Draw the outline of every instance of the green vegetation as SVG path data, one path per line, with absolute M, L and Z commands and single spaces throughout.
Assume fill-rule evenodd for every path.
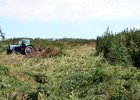
M 127 29 L 122 32 L 118 34 L 114 34 L 110 32 L 105 33 L 103 36 L 97 38 L 97 46 L 96 51 L 97 49 L 97 54 L 101 53 L 102 51 L 103 53 L 105 58 L 107 58 L 110 63 L 113 64 L 126 64 L 130 65 L 131 64 L 137 67 L 139 67 L 140 65 L 140 30 L 135 29 L 131 29 L 129 30 Z
M 41 39 L 32 39 L 32 44 L 43 49 L 49 46 L 55 46 L 62 50 L 62 54 L 54 57 L 29 57 L 31 58 L 19 54 L 15 55 L 7 55 L 5 50 L 8 44 L 13 43 L 17 44 L 18 39 L 11 39 L 0 42 L 0 99 L 5 100 L 66 100 L 140 100 L 140 73 L 139 69 L 133 66 L 133 62 L 135 57 L 140 57 L 136 54 L 139 54 L 139 37 L 138 39 L 139 34 L 139 30 L 135 30 L 133 33 L 138 36 L 136 40 L 134 35 L 129 31 L 114 35 L 112 34 L 107 34 L 101 37 L 98 37 L 97 42 L 97 48 L 96 46 L 95 40 L 70 39 L 51 40 Z M 98 50 L 96 54 L 96 49 Z M 133 39 L 126 39 L 131 38 Z M 131 41 L 132 42 L 126 42 Z

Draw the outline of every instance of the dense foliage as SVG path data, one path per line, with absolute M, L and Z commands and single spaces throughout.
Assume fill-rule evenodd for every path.
M 3 100 L 140 100 L 140 71 L 134 67 L 128 66 L 126 67 L 118 65 L 114 66 L 110 65 L 103 57 L 102 55 L 97 56 L 93 54 L 94 48 L 91 44 L 90 46 L 83 46 L 71 48 L 65 50 L 65 54 L 57 57 L 47 58 L 37 58 L 39 57 L 32 58 L 28 58 L 24 56 L 20 55 L 12 55 L 8 56 L 3 52 L 0 56 L 1 56 L 0 61 L 0 99 Z
M 103 52 L 105 58 L 107 58 L 110 63 L 115 64 L 133 64 L 133 65 L 138 67 L 139 65 L 140 67 L 140 30 L 135 29 L 131 29 L 129 30 L 127 29 L 117 34 L 114 34 L 110 32 L 105 33 L 103 36 L 97 38 L 97 48 L 96 46 L 97 54 L 98 54 L 102 52 Z
M 116 35 L 111 34 L 106 36 L 106 41 L 109 41 L 113 36 L 112 40 L 116 41 L 116 45 L 112 45 L 115 42 L 103 42 L 104 38 L 105 37 L 101 37 L 97 39 L 97 45 L 98 45 L 97 49 L 99 54 L 98 57 L 95 53 L 95 49 L 96 47 L 95 40 L 71 39 L 50 40 L 44 39 L 31 39 L 31 42 L 34 46 L 42 48 L 46 48 L 49 46 L 55 46 L 62 49 L 63 53 L 60 56 L 41 58 L 43 57 L 33 57 L 29 58 L 23 55 L 18 54 L 16 55 L 6 55 L 6 49 L 8 44 L 17 44 L 19 39 L 11 39 L 3 41 L 0 41 L 0 100 L 140 100 L 140 71 L 136 68 L 129 65 L 132 62 L 133 58 L 131 54 L 137 53 L 139 51 L 131 49 L 136 47 L 140 44 L 137 44 L 133 41 L 136 45 L 131 45 L 122 43 L 115 40 L 117 36 L 120 41 L 120 34 Z M 109 58 L 107 60 L 103 57 L 106 56 Z M 107 48 L 112 44 L 111 48 Z M 101 44 L 106 43 L 104 46 Z M 130 46 L 129 49 L 126 45 Z M 105 52 L 103 53 L 99 52 Z

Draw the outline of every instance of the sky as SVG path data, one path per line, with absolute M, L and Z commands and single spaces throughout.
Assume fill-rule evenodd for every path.
M 71 38 L 75 38 L 94 39 L 98 36 L 102 36 L 109 25 L 111 31 L 115 33 L 120 32 L 127 28 L 140 28 L 140 0 L 0 0 L 0 26 L 2 30 L 2 31 L 6 33 L 6 38 L 26 37 L 33 38 L 66 38 L 64 37 Z

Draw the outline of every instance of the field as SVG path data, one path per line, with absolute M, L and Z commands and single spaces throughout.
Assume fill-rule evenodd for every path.
M 140 70 L 132 65 L 119 65 L 121 64 L 112 65 L 104 58 L 101 52 L 98 56 L 96 53 L 96 45 L 95 41 L 86 42 L 84 43 L 78 42 L 79 45 L 68 44 L 67 40 L 63 41 L 65 42 L 59 44 L 59 46 L 63 46 L 62 48 L 58 47 L 63 51 L 60 55 L 53 57 L 27 57 L 23 55 L 17 54 L 11 55 L 7 55 L 5 49 L 1 49 L 0 58 L 0 100 L 140 100 Z M 54 46 L 58 46 L 55 42 Z M 66 44 L 68 45 L 60 45 L 62 44 Z M 35 40 L 33 43 L 36 44 Z M 7 42 L 4 43 L 7 44 Z M 52 44 L 53 45 L 53 41 Z

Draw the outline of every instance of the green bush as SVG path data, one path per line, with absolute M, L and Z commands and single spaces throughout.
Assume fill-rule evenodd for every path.
M 107 58 L 111 64 L 116 65 L 117 64 L 128 65 L 132 65 L 132 62 L 130 54 L 128 53 L 128 49 L 124 46 L 119 44 L 117 45 L 113 45 L 110 50 L 110 51 L 107 56 Z
M 61 94 L 63 95 L 64 94 L 68 94 L 66 96 L 70 97 L 68 96 L 70 96 L 72 92 L 76 95 L 77 95 L 78 98 L 82 98 L 86 96 L 88 91 L 89 83 L 92 83 L 88 81 L 91 81 L 89 80 L 88 80 L 88 76 L 87 76 L 80 74 L 75 74 L 72 76 L 67 79 L 66 79 L 63 81 L 62 82 L 60 85 Z
M 93 84 L 99 84 L 104 82 L 108 80 L 109 78 L 109 76 L 105 73 L 99 70 L 96 70 L 94 75 L 93 73 L 91 80 L 92 78 Z
M 97 37 L 96 48 L 97 54 L 103 53 L 105 58 L 109 59 L 109 62 L 111 62 L 111 64 L 118 64 L 116 63 L 121 64 L 119 63 L 129 64 L 133 63 L 133 65 L 139 67 L 140 65 L 140 30 L 135 29 L 131 29 L 129 30 L 127 29 L 117 34 L 112 34 L 114 33 L 109 32 L 100 37 Z

